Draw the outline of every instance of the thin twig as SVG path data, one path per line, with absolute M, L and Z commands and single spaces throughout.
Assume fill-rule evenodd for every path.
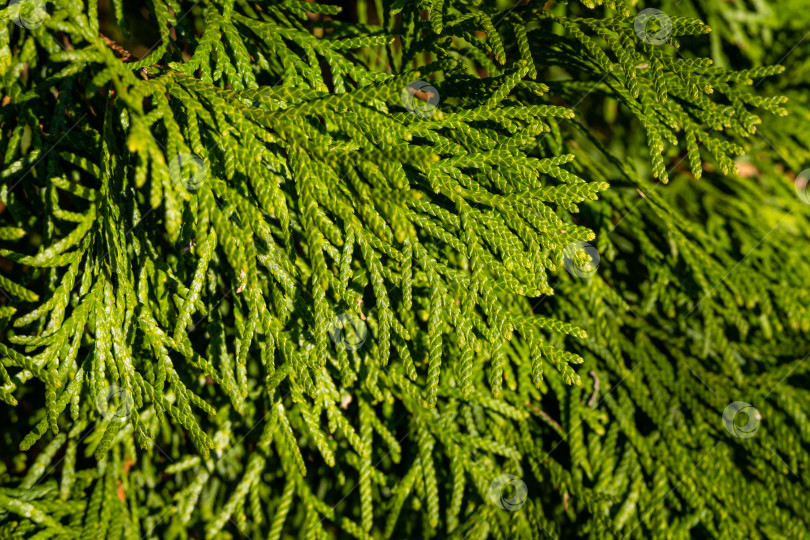
M 101 32 L 99 32 L 99 36 L 103 39 L 105 43 L 116 55 L 124 63 L 130 63 L 138 61 L 140 59 L 115 41 Z M 141 75 L 145 80 L 149 80 L 146 67 L 142 67 L 139 71 Z
M 544 411 L 540 409 L 530 402 L 527 401 L 526 404 L 528 406 L 537 414 L 545 419 L 559 430 L 560 433 L 563 433 L 563 430 L 560 424 L 557 422 Z
M 589 374 L 594 380 L 593 392 L 592 395 L 587 403 L 587 407 L 592 407 L 597 400 L 600 386 L 600 381 L 597 374 L 594 370 L 590 370 Z
M 135 56 L 122 46 L 115 41 L 99 31 L 99 36 L 103 39 L 106 45 L 125 63 L 136 61 L 139 60 Z

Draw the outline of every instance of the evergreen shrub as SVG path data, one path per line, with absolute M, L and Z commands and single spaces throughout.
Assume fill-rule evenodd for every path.
M 810 442 L 808 374 L 810 181 L 807 11 L 800 2 L 681 0 L 646 6 L 627 1 L 360 0 L 339 5 L 293 0 L 9 1 L 0 16 L 0 538 L 750 538 L 807 537 Z

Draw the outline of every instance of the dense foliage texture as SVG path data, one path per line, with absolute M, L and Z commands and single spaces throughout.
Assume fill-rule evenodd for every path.
M 804 537 L 809 529 L 810 438 L 807 348 L 810 193 L 800 172 L 810 165 L 807 11 L 796 3 L 677 1 L 656 6 L 666 17 L 619 2 L 360 1 L 341 7 L 299 1 L 155 0 L 145 3 L 21 0 L 0 10 L 0 256 L 0 538 L 283 538 Z M 743 436 L 722 416 L 735 401 L 752 405 Z

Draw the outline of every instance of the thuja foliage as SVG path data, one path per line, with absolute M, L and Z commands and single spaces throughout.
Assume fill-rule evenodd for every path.
M 798 30 L 770 39 L 783 25 L 763 15 L 742 28 L 744 5 L 673 1 L 664 25 L 623 2 L 357 2 L 341 7 L 310 2 L 162 1 L 138 5 L 29 0 L 4 7 L 0 31 L 1 287 L 0 396 L 1 401 L 0 538 L 381 537 L 802 537 L 810 524 L 804 496 L 808 488 L 807 308 L 808 209 L 790 181 L 808 163 L 802 68 L 786 70 L 784 59 L 803 38 Z M 753 437 L 733 437 L 721 414 L 733 400 L 754 404 L 761 429 Z

